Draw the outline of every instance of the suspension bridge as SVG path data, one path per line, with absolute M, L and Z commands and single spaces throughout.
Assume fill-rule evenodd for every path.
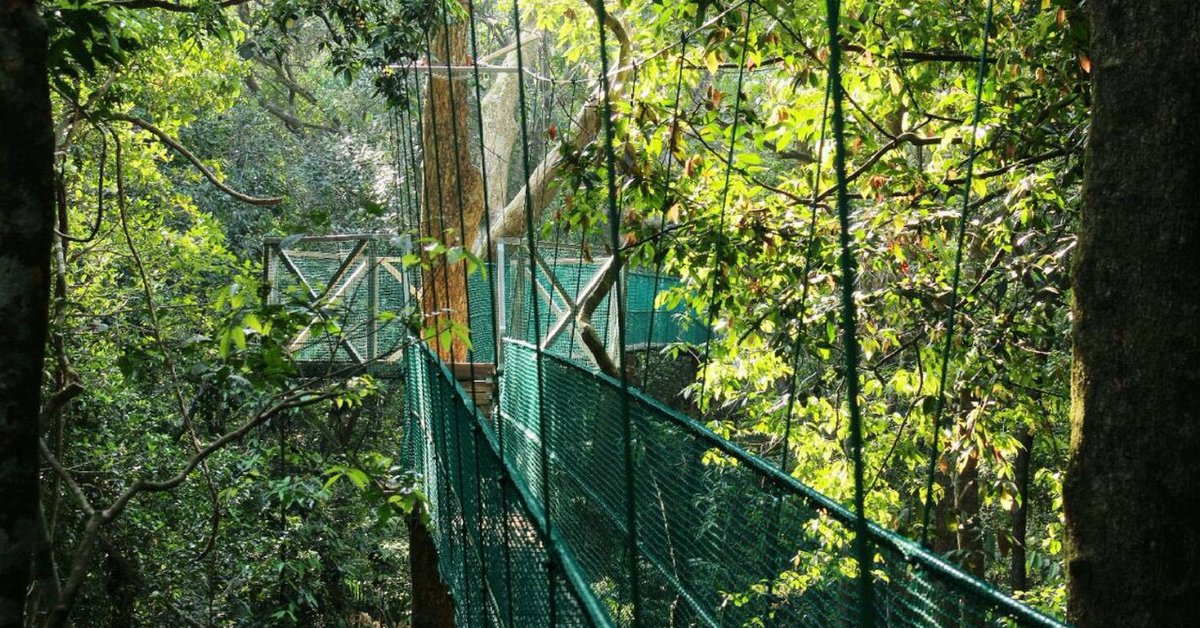
M 277 295 L 304 294 L 324 305 L 313 309 L 313 330 L 324 316 L 343 321 L 337 333 L 314 331 L 300 337 L 294 349 L 306 364 L 356 364 L 402 379 L 406 411 L 403 459 L 421 475 L 441 574 L 454 600 L 458 626 L 860 626 L 863 605 L 868 604 L 875 626 L 930 628 L 978 626 L 1064 628 L 1063 624 L 1018 602 L 909 539 L 868 521 L 870 598 L 863 599 L 853 541 L 856 516 L 853 511 L 626 382 L 600 372 L 569 328 L 550 333 L 610 265 L 602 258 L 585 262 L 574 250 L 540 261 L 517 242 L 508 242 L 500 262 L 468 282 L 474 313 L 472 364 L 448 362 L 400 320 L 383 314 L 402 310 L 417 298 L 420 271 L 403 263 L 412 245 L 391 235 L 308 237 L 268 242 L 268 272 Z M 707 336 L 700 316 L 683 308 L 654 307 L 656 295 L 677 288 L 676 279 L 628 271 L 622 281 L 625 306 L 605 303 L 597 325 L 613 340 L 616 315 L 624 313 L 626 351 L 653 349 L 674 342 L 702 344 Z M 481 394 L 472 387 L 485 380 L 499 391 Z
M 608 254 L 597 258 L 540 238 L 531 187 L 544 191 L 560 162 L 531 165 L 519 10 L 512 17 L 524 171 L 524 238 L 493 240 L 488 210 L 466 216 L 464 163 L 482 170 L 483 197 L 487 199 L 488 160 L 471 156 L 469 123 L 438 109 L 466 99 L 465 84 L 448 78 L 474 75 L 475 100 L 480 101 L 480 64 L 453 64 L 448 36 L 431 39 L 424 65 L 397 69 L 413 79 L 425 71 L 431 103 L 417 126 L 424 140 L 405 130 L 403 170 L 411 220 L 397 231 L 421 234 L 422 252 L 405 236 L 344 236 L 276 239 L 268 243 L 266 271 L 274 295 L 297 295 L 312 302 L 313 322 L 293 343 L 293 353 L 304 363 L 358 366 L 401 377 L 405 400 L 403 459 L 421 475 L 441 575 L 453 598 L 458 626 L 693 626 L 1065 628 L 1065 624 L 1017 601 L 914 541 L 866 519 L 863 496 L 855 305 L 852 292 L 857 270 L 849 236 L 837 1 L 828 2 L 829 63 L 826 108 L 832 136 L 841 237 L 841 301 L 849 425 L 848 451 L 855 475 L 854 504 L 841 504 L 639 389 L 624 366 L 627 352 L 675 343 L 707 345 L 715 313 L 662 307 L 661 293 L 678 289 L 661 271 L 626 267 L 614 167 L 612 83 L 626 80 L 630 67 L 609 65 L 605 38 L 610 28 L 624 51 L 628 36 L 607 20 L 603 3 L 593 4 L 599 27 L 599 103 L 581 114 L 576 137 L 591 128 L 606 163 Z M 974 148 L 970 135 L 951 302 L 957 303 L 964 224 L 969 206 Z M 989 5 L 975 91 L 974 127 L 978 127 L 992 11 Z M 474 242 L 488 257 L 471 273 L 467 263 L 436 257 Z M 737 138 L 745 59 L 738 66 L 731 138 Z M 730 141 L 720 215 L 722 228 L 736 141 Z M 741 39 L 749 43 L 752 5 L 746 4 Z M 464 337 L 440 333 L 447 322 L 469 329 Z M 388 311 L 417 312 L 417 321 L 386 315 Z M 723 243 L 718 235 L 714 265 L 722 263 Z M 955 310 L 950 307 L 947 337 L 953 337 Z M 471 43 L 475 51 L 474 14 L 468 14 Z M 435 334 L 420 337 L 432 317 Z

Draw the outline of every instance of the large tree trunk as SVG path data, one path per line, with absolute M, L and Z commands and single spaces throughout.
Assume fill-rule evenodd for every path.
M 53 127 L 49 98 L 46 31 L 33 0 L 11 0 L 0 5 L 0 321 L 0 430 L 0 628 L 20 626 L 37 535 L 38 487 L 38 423 L 51 277 L 49 264 L 53 219 Z
M 501 73 L 496 75 L 495 79 L 480 105 L 483 128 L 482 139 L 484 146 L 484 157 L 488 179 L 487 204 L 489 211 L 495 212 L 505 207 L 509 199 L 508 185 L 513 149 L 520 133 L 520 126 L 517 121 L 516 110 L 519 95 L 518 82 L 523 75 L 519 73 Z M 503 67 L 517 67 L 517 53 L 515 49 L 504 57 Z M 538 39 L 538 35 L 526 34 L 522 36 L 522 47 L 527 47 Z M 475 249 L 481 251 L 486 241 L 474 243 Z
M 410 536 L 409 553 L 412 584 L 412 628 L 454 628 L 454 608 L 451 596 L 440 575 L 436 545 L 430 533 L 421 521 L 420 512 L 415 512 L 407 517 L 407 522 Z
M 1200 257 L 1200 53 L 1200 4 L 1193 0 L 1090 0 L 1087 5 L 1092 22 L 1093 119 L 1087 154 L 1083 217 L 1074 278 L 1074 354 L 1071 455 L 1064 491 L 1068 538 L 1069 618 L 1085 628 L 1188 628 L 1200 625 L 1200 530 L 1195 513 L 1200 500 Z
M 1017 454 L 1014 466 L 1014 479 L 1017 490 L 1017 499 L 1012 511 L 1012 540 L 1010 560 L 1010 589 L 1015 592 L 1028 590 L 1027 560 L 1028 516 L 1030 511 L 1029 494 L 1030 479 L 1033 474 L 1032 455 L 1034 440 L 1034 433 L 1029 427 L 1023 426 L 1018 433 L 1017 438 L 1021 448 Z
M 526 184 L 504 206 L 492 206 L 490 221 L 492 239 L 524 235 L 527 229 L 526 214 L 530 212 L 536 221 L 557 195 L 563 160 L 563 142 L 553 145 L 540 164 L 530 164 L 531 170 Z M 606 14 L 605 24 L 618 44 L 618 55 L 610 74 L 608 97 L 612 103 L 621 101 L 633 69 L 629 64 L 632 50 L 631 40 L 623 24 L 613 14 Z M 577 112 L 569 135 L 571 152 L 576 152 L 594 141 L 602 128 L 603 91 L 597 90 L 593 97 Z M 475 243 L 473 251 L 481 256 L 484 243 L 481 239 Z M 526 205 L 527 197 L 533 206 L 527 210 Z M 595 4 L 588 3 L 595 12 Z
M 422 196 L 426 205 L 421 235 L 438 239 L 448 247 L 461 247 L 468 250 L 476 238 L 484 206 L 481 174 L 471 153 L 470 112 L 468 97 L 471 84 L 450 72 L 432 72 L 427 86 L 423 117 L 424 176 Z M 447 265 L 444 255 L 431 260 L 431 272 L 427 273 L 423 294 L 424 311 L 432 317 L 428 324 L 437 324 L 441 330 L 449 323 L 466 327 L 469 322 L 464 260 Z M 460 23 L 438 31 L 431 39 L 431 52 L 437 65 L 465 65 L 468 61 L 466 33 L 467 25 Z M 456 338 L 452 343 L 436 343 L 440 356 L 447 361 L 467 362 L 467 346 Z

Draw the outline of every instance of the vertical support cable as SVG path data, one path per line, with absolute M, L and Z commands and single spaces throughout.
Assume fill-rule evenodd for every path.
M 646 339 L 646 346 L 641 385 L 642 390 L 646 391 L 651 367 L 650 360 L 652 352 L 654 326 L 657 310 L 656 304 L 665 257 L 661 238 L 665 237 L 667 218 L 672 198 L 671 176 L 674 163 L 674 147 L 681 131 L 678 119 L 684 66 L 689 33 L 685 30 L 680 39 L 680 49 L 678 61 L 678 69 L 667 143 L 667 161 L 664 182 L 664 195 L 660 212 L 660 240 L 654 244 L 656 263 L 653 286 L 651 292 L 650 315 Z
M 706 327 L 709 333 L 706 337 L 701 378 L 701 388 L 697 402 L 704 404 L 711 351 L 712 329 L 717 309 L 718 283 L 725 247 L 725 219 L 728 201 L 729 186 L 738 137 L 742 91 L 749 44 L 750 26 L 753 6 L 746 6 L 742 53 L 740 57 L 734 104 L 734 115 L 729 142 L 729 148 L 726 160 L 726 170 L 722 190 L 714 262 Z
M 540 326 L 541 316 L 536 294 L 531 303 L 533 311 L 533 331 L 537 384 L 536 389 L 540 447 L 540 458 L 543 512 L 544 519 L 542 529 L 547 550 L 551 547 L 553 535 L 553 508 L 549 472 L 549 452 L 551 428 L 545 416 L 544 399 L 544 353 L 538 340 L 541 336 Z M 519 0 L 513 0 L 512 9 L 516 48 L 518 79 L 518 96 L 520 115 L 522 166 L 525 183 L 523 188 L 526 219 L 526 236 L 530 262 L 531 290 L 535 290 L 538 283 L 536 258 L 537 250 L 531 194 L 529 188 L 530 173 L 527 104 L 524 76 L 524 67 Z M 547 566 L 547 578 L 550 627 L 557 626 L 557 596 L 556 569 L 552 552 L 548 552 L 550 556 Z
M 638 554 L 637 519 L 633 428 L 630 407 L 628 377 L 625 361 L 625 314 L 624 291 L 620 275 L 623 263 L 620 235 L 620 215 L 618 210 L 615 176 L 616 165 L 613 147 L 612 109 L 606 35 L 607 12 L 603 0 L 594 0 L 597 16 L 601 62 L 602 120 L 604 132 L 604 152 L 605 156 L 609 231 L 613 260 L 608 272 L 613 274 L 617 313 L 616 338 L 617 365 L 621 388 L 622 433 L 625 463 L 626 521 L 628 536 L 626 548 L 633 610 L 633 623 L 634 627 L 643 625 Z
M 483 124 L 479 66 L 475 60 L 479 58 L 477 32 L 475 22 L 474 0 L 465 0 L 467 7 L 474 83 L 476 120 L 480 135 L 480 166 L 483 202 L 483 233 L 486 240 L 485 255 L 492 306 L 490 310 L 491 329 L 493 334 L 493 352 L 494 370 L 492 391 L 494 404 L 498 405 L 498 394 L 502 371 L 504 325 L 502 321 L 504 288 L 503 250 L 501 242 L 500 265 L 494 261 L 490 216 L 491 211 L 486 157 L 485 130 Z M 502 542 L 505 548 L 505 592 L 509 626 L 513 625 L 512 614 L 511 560 L 508 550 L 509 541 L 509 509 L 503 460 L 503 418 L 497 410 L 496 416 L 501 454 L 501 461 L 498 472 L 502 525 Z M 486 547 L 481 547 L 481 569 L 485 591 L 489 591 L 490 583 L 486 575 Z M 485 529 L 482 512 L 483 500 L 481 491 L 478 497 L 481 546 Z M 479 470 L 481 438 L 476 425 L 475 450 L 476 469 Z
M 440 159 L 441 147 L 438 134 L 437 107 L 433 100 L 432 88 L 433 84 L 432 59 L 432 39 L 427 30 L 425 34 L 426 44 L 425 51 L 428 86 L 426 95 L 431 104 L 429 112 L 432 131 L 434 167 L 436 174 L 438 204 L 439 236 L 444 236 L 446 231 L 445 220 L 445 195 L 440 174 L 443 168 Z M 436 286 L 433 286 L 431 297 L 433 301 L 435 327 L 434 339 L 439 355 L 441 352 L 441 311 Z M 459 496 L 461 510 L 461 455 L 457 455 L 459 466 L 459 474 L 452 474 L 445 460 L 438 456 L 443 475 L 453 478 L 458 483 L 453 492 Z M 438 387 L 440 392 L 438 405 L 442 418 L 442 439 L 444 440 L 447 428 L 445 383 Z M 449 299 L 449 263 L 443 260 L 441 275 L 445 297 Z M 457 359 L 453 337 L 451 337 L 449 351 L 452 375 L 455 370 Z M 429 193 L 426 194 L 427 221 L 432 219 L 432 207 L 429 203 Z M 444 482 L 447 498 L 444 504 L 450 504 L 449 496 L 452 488 L 450 482 Z M 456 451 L 461 452 L 457 429 L 455 429 Z M 459 530 L 464 546 L 466 545 L 465 530 L 461 526 Z M 432 272 L 430 278 L 430 283 L 436 283 L 438 273 Z M 453 404 L 457 422 L 462 419 L 458 418 L 459 404 Z M 465 565 L 466 557 L 463 553 L 464 575 L 467 571 Z M 423 155 L 426 167 L 429 155 Z M 424 131 L 422 127 L 422 139 L 424 139 Z
M 824 152 L 826 128 L 828 119 L 831 87 L 827 82 L 822 109 L 822 121 L 817 152 L 817 159 L 812 184 L 812 200 L 810 206 L 809 227 L 806 239 L 805 263 L 801 279 L 802 286 L 798 316 L 800 328 L 803 327 L 807 306 L 807 300 L 810 288 L 810 277 L 815 250 L 815 238 L 822 160 Z M 787 459 L 789 455 L 791 430 L 799 385 L 799 365 L 801 353 L 801 345 L 798 331 L 791 358 L 793 372 L 791 380 L 791 389 L 785 413 L 785 429 L 780 457 L 780 470 L 787 474 Z
M 837 181 L 837 207 L 840 226 L 841 304 L 843 319 L 843 342 L 845 357 L 845 372 L 850 420 L 850 454 L 854 467 L 854 497 L 855 517 L 853 548 L 858 565 L 859 628 L 873 628 L 875 619 L 871 570 L 872 556 L 868 545 L 865 506 L 863 462 L 863 441 L 859 400 L 860 388 L 858 375 L 859 361 L 859 345 L 857 337 L 857 315 L 854 293 L 856 281 L 856 261 L 850 245 L 849 202 L 847 190 L 843 103 L 844 95 L 841 82 L 840 15 L 840 0 L 826 0 L 830 51 L 829 82 L 832 93 L 832 121 L 835 150 L 834 162 Z
M 925 482 L 925 499 L 921 543 L 927 547 L 932 505 L 932 492 L 937 460 L 939 456 L 938 441 L 945 404 L 945 390 L 956 321 L 966 227 L 969 218 L 970 200 L 976 154 L 975 148 L 981 114 L 983 86 L 985 81 L 991 25 L 993 20 L 993 0 L 988 1 L 975 89 L 972 131 L 968 141 L 967 172 L 965 177 L 956 243 L 955 263 L 952 279 L 950 306 L 945 322 L 946 334 L 941 360 L 928 467 Z

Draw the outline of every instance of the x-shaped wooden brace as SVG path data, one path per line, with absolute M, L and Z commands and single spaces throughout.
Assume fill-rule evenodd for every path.
M 545 337 L 539 344 L 542 350 L 548 349 L 553 343 L 572 323 L 577 317 L 582 304 L 590 298 L 600 285 L 604 277 L 610 270 L 615 258 L 611 257 L 605 261 L 576 296 L 572 297 L 562 285 L 558 278 L 540 254 L 534 253 L 534 261 L 543 271 L 548 279 L 554 292 L 558 294 L 567 305 L 566 310 L 557 304 L 550 293 L 540 281 L 535 284 L 538 291 L 558 316 Z M 574 340 L 582 350 L 582 354 L 594 363 L 594 359 L 584 343 L 577 330 L 573 329 Z
M 324 290 L 318 293 L 308 281 L 295 263 L 281 246 L 277 246 L 277 251 L 284 266 L 294 275 L 310 296 L 313 309 L 319 311 L 323 305 L 341 297 L 365 277 L 371 269 L 369 260 L 360 260 L 370 241 L 364 239 L 359 241 L 351 252 L 342 262 L 329 281 Z M 322 317 L 318 313 L 288 346 L 289 350 L 294 351 L 300 347 L 309 336 L 313 327 Z M 340 337 L 339 342 L 357 364 L 365 364 L 366 360 L 345 337 Z

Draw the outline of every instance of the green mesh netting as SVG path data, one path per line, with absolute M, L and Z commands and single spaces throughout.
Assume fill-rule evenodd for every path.
M 626 306 L 625 334 L 627 347 L 660 346 L 677 342 L 699 345 L 704 343 L 708 335 L 703 319 L 681 302 L 673 307 L 655 306 L 656 299 L 665 293 L 683 289 L 682 282 L 675 278 L 646 272 L 632 271 L 627 275 L 625 296 Z
M 429 500 L 429 513 L 442 576 L 455 600 L 458 626 L 608 626 L 607 617 L 560 538 L 547 537 L 543 510 L 520 473 L 514 472 L 501 457 L 496 436 L 447 369 L 425 345 L 419 343 L 405 358 L 407 425 L 404 458 L 421 475 Z
M 626 502 L 632 497 L 636 511 L 639 618 L 642 626 L 766 626 L 839 627 L 857 624 L 856 564 L 850 548 L 854 514 L 696 423 L 633 390 L 630 405 L 634 457 L 633 497 L 626 492 L 620 383 L 571 360 L 544 352 L 540 410 L 536 348 L 520 340 L 507 340 L 497 435 L 426 348 L 411 352 L 408 362 L 410 459 L 425 476 L 444 574 L 455 597 L 460 626 L 526 626 L 592 624 L 634 625 Z M 919 628 L 1040 626 L 1060 628 L 1064 625 L 1017 603 L 900 536 L 872 524 L 876 625 Z M 555 624 L 550 617 L 548 577 L 557 578 L 563 606 Z M 547 491 L 555 538 L 546 546 L 541 498 Z M 545 420 L 548 487 L 543 486 L 541 419 Z M 556 555 L 550 577 L 545 563 L 548 553 Z M 506 461 L 499 460 L 501 439 Z M 588 608 L 602 613 L 589 618 Z
M 522 248 L 506 262 L 506 336 L 536 344 L 535 332 L 545 335 L 570 308 L 567 297 L 576 302 L 592 280 L 607 267 L 602 261 L 584 261 L 577 251 L 547 244 L 544 248 L 546 260 L 537 270 L 537 285 L 531 281 L 527 255 Z M 681 301 L 672 307 L 656 306 L 657 297 L 671 290 L 683 291 L 683 285 L 678 279 L 645 271 L 630 271 L 623 274 L 625 307 L 625 336 L 627 350 L 659 347 L 672 343 L 702 344 L 708 338 L 703 320 Z M 591 322 L 604 344 L 610 346 L 610 336 L 615 336 L 615 314 L 610 291 L 593 313 Z M 576 338 L 576 324 L 570 323 L 546 348 L 549 353 L 570 358 L 583 357 L 586 353 Z M 492 344 L 489 321 L 479 320 L 472 310 L 472 327 L 480 337 L 488 335 L 487 346 Z M 537 299 L 540 319 L 535 322 L 533 301 Z M 491 307 L 491 300 L 479 306 L 474 308 Z
M 361 363 L 374 360 L 393 361 L 399 358 L 397 352 L 406 335 L 401 317 L 405 306 L 402 253 L 400 244 L 381 237 L 358 236 L 343 238 L 302 238 L 286 247 L 277 242 L 268 243 L 267 274 L 271 289 L 270 300 L 306 310 L 311 322 L 294 342 L 294 357 L 301 363 Z
M 409 286 L 421 285 L 419 269 L 403 267 L 403 245 L 386 237 L 366 235 L 342 238 L 303 237 L 283 248 L 276 241 L 268 244 L 268 271 L 274 300 L 309 308 L 313 324 L 296 340 L 292 355 L 301 363 L 351 364 L 377 360 L 394 363 L 403 338 L 404 277 L 407 273 Z M 564 255 L 562 260 L 552 257 L 538 273 L 539 290 L 532 285 L 526 260 L 508 259 L 506 269 L 505 294 L 506 312 L 495 312 L 494 290 L 498 284 L 495 264 L 488 264 L 467 276 L 472 362 L 496 362 L 494 322 L 499 315 L 505 317 L 507 336 L 535 343 L 534 329 L 545 333 L 569 308 L 564 292 L 573 300 L 604 265 Z M 635 271 L 625 275 L 627 317 L 626 342 L 629 349 L 656 347 L 674 342 L 703 343 L 706 337 L 702 321 L 682 303 L 671 308 L 655 306 L 655 296 L 682 286 L 676 278 Z M 546 350 L 568 358 L 584 355 L 570 324 Z M 608 344 L 613 312 L 609 297 L 605 297 L 591 319 L 603 341 Z M 539 300 L 541 321 L 533 321 L 533 299 Z

